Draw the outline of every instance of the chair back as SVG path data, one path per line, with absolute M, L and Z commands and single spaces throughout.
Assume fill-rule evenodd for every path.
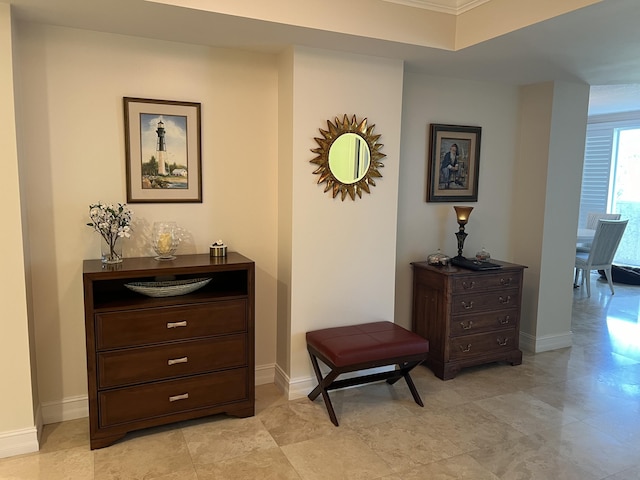
M 588 229 L 595 230 L 598 224 L 598 220 L 602 219 L 611 220 L 619 220 L 622 214 L 616 213 L 589 212 L 587 218 L 586 227 L 584 227 Z
M 629 220 L 602 220 L 601 218 L 598 222 L 591 248 L 587 260 L 587 264 L 593 269 L 595 269 L 611 265 L 620 242 Z

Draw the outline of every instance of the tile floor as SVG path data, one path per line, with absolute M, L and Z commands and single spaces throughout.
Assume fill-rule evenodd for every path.
M 640 480 L 640 287 L 617 285 L 614 297 L 594 274 L 592 297 L 588 299 L 583 288 L 574 290 L 574 347 L 526 356 L 521 367 L 497 364 L 464 370 L 454 380 L 443 382 L 422 366 L 412 375 L 425 403 L 425 408 L 417 407 L 403 381 L 392 387 L 384 383 L 331 392 L 341 426 L 337 428 L 330 423 L 321 399 L 286 401 L 273 385 L 257 387 L 257 416 L 243 420 L 222 415 L 133 433 L 111 447 L 92 451 L 88 447 L 87 418 L 45 426 L 39 453 L 0 459 L 0 479 L 95 480 L 117 479 L 138 480 L 281 479 L 285 480 L 382 479 L 386 480 L 449 479 Z

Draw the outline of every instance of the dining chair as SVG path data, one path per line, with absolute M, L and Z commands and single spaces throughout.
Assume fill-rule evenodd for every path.
M 614 294 L 611 272 L 614 257 L 629 220 L 601 220 L 598 221 L 596 231 L 589 252 L 577 252 L 575 262 L 575 272 L 574 285 L 578 285 L 578 280 L 580 272 L 582 272 L 582 278 L 581 285 L 585 284 L 585 278 L 587 278 L 587 296 L 590 297 L 590 274 L 591 270 L 604 270 L 612 294 Z
M 609 220 L 619 220 L 622 214 L 616 213 L 590 212 L 587 215 L 587 219 L 586 223 L 585 228 L 590 230 L 594 230 L 597 228 L 598 220 L 602 219 Z M 592 241 L 587 242 L 581 242 L 576 245 L 576 253 L 588 253 L 592 245 Z

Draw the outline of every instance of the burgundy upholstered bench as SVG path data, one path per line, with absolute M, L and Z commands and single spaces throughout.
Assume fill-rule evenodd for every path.
M 306 332 L 307 347 L 318 382 L 317 386 L 307 397 L 313 401 L 321 394 L 332 422 L 338 427 L 338 421 L 327 391 L 336 389 L 383 380 L 393 385 L 403 376 L 415 401 L 420 407 L 424 405 L 410 376 L 409 372 L 427 358 L 429 345 L 426 339 L 391 322 L 384 321 L 357 325 L 330 328 Z M 388 371 L 341 380 L 335 380 L 340 374 L 374 368 L 397 364 L 396 370 Z M 318 362 L 318 358 L 332 370 L 323 378 Z

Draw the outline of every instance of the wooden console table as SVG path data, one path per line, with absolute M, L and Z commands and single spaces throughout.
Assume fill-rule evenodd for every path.
M 411 264 L 413 268 L 413 299 L 412 330 L 430 341 L 430 350 L 426 364 L 439 378 L 446 380 L 454 378 L 461 368 L 504 360 L 514 365 L 522 364 L 522 353 L 519 347 L 520 315 L 524 266 L 491 259 L 491 263 L 502 264 L 502 269 L 478 271 L 452 266 L 432 266 L 425 262 L 415 262 Z
M 125 258 L 121 264 L 103 265 L 100 260 L 85 260 L 83 266 L 89 409 L 91 449 L 108 446 L 134 430 L 220 413 L 243 417 L 254 415 L 255 394 L 254 333 L 254 262 L 236 253 L 230 253 L 225 257 L 211 257 L 207 254 L 182 255 L 171 261 L 158 261 L 151 257 L 139 258 Z M 150 297 L 132 291 L 124 285 L 128 283 L 194 279 L 211 278 L 205 286 L 191 293 L 176 296 Z

